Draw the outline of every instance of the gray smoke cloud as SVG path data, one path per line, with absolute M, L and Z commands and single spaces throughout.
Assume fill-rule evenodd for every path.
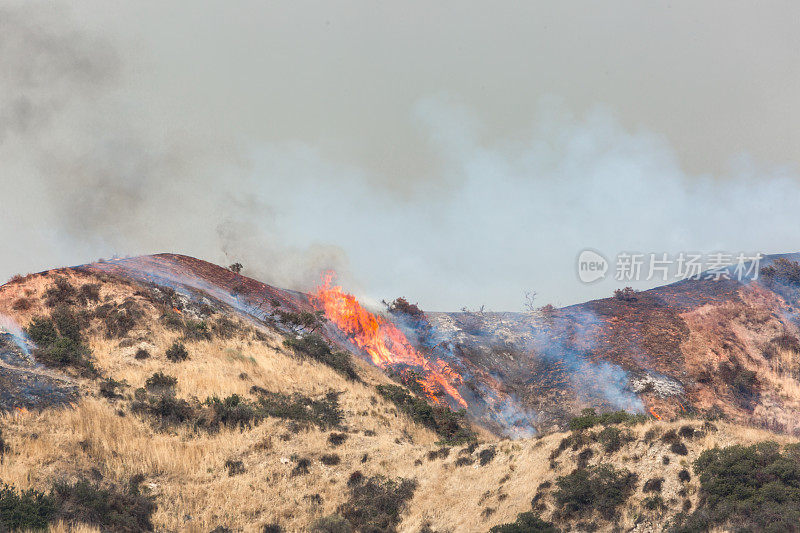
M 797 248 L 796 230 L 800 217 L 795 205 L 800 189 L 795 169 L 761 164 L 754 158 L 740 157 L 714 172 L 685 171 L 686 147 L 675 149 L 674 139 L 630 124 L 614 107 L 525 93 L 532 80 L 512 98 L 524 114 L 501 110 L 489 119 L 464 78 L 456 76 L 466 96 L 448 82 L 410 83 L 404 90 L 411 103 L 367 99 L 361 89 L 394 94 L 394 87 L 368 85 L 376 74 L 356 67 L 379 59 L 346 47 L 341 71 L 331 72 L 335 57 L 313 63 L 311 51 L 325 53 L 324 19 L 306 36 L 278 41 L 292 24 L 266 30 L 245 20 L 220 38 L 208 26 L 217 8 L 199 5 L 197 13 L 156 13 L 155 3 L 133 13 L 49 4 L 10 3 L 0 7 L 0 135 L 3 245 L 0 276 L 86 262 L 101 257 L 170 251 L 190 254 L 220 263 L 241 261 L 249 274 L 279 286 L 307 289 L 323 269 L 336 268 L 348 289 L 376 300 L 403 295 L 434 311 L 486 305 L 495 309 L 520 309 L 524 290 L 537 290 L 540 303 L 566 304 L 609 294 L 616 285 L 611 281 L 585 287 L 576 281 L 574 259 L 587 246 L 611 254 L 621 251 L 790 251 Z M 301 134 L 311 115 L 329 117 L 334 124 L 329 135 Z M 163 38 L 128 29 L 127 17 L 162 30 Z M 475 60 L 489 77 L 501 75 L 490 60 L 476 50 Z M 401 66 L 426 61 L 424 53 L 395 56 Z M 457 52 L 431 40 L 433 58 Z M 510 131 L 498 129 L 496 122 L 504 117 L 520 126 Z M 188 30 L 194 22 L 210 36 L 206 43 Z M 764 49 L 792 49 L 770 40 Z M 376 49 L 386 45 L 376 33 Z M 365 154 L 351 147 L 363 142 Z

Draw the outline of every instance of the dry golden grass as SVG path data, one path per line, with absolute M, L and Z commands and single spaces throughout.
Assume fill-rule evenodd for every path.
M 137 341 L 121 348 L 119 339 L 108 339 L 97 319 L 93 322 L 88 339 L 101 374 L 128 383 L 128 396 L 156 371 L 177 377 L 179 398 L 248 395 L 253 384 L 277 392 L 318 396 L 330 390 L 340 391 L 348 439 L 338 448 L 328 444 L 328 432 L 312 428 L 293 433 L 287 422 L 269 418 L 250 430 L 224 428 L 217 433 L 197 432 L 184 428 L 156 432 L 148 420 L 117 412 L 127 403 L 99 398 L 96 381 L 79 379 L 86 396 L 72 408 L 5 414 L 0 419 L 3 436 L 12 449 L 0 465 L 0 478 L 22 489 L 33 487 L 44 490 L 56 479 L 74 480 L 97 470 L 104 480 L 123 484 L 139 473 L 159 506 L 153 518 L 157 530 L 207 532 L 221 524 L 234 530 L 257 531 L 266 523 L 278 522 L 288 531 L 306 531 L 312 520 L 334 512 L 347 498 L 346 482 L 352 472 L 417 479 L 418 486 L 399 530 L 416 533 L 427 522 L 437 531 L 484 532 L 495 524 L 513 521 L 518 513 L 529 510 L 538 485 L 574 470 L 577 452 L 565 450 L 552 470 L 549 456 L 567 434 L 559 433 L 536 439 L 498 441 L 486 432 L 481 432 L 482 447 L 495 445 L 498 453 L 488 465 L 455 466 L 460 449 L 454 447 L 447 458 L 428 460 L 427 453 L 437 448 L 435 434 L 411 422 L 378 396 L 370 385 L 349 382 L 324 365 L 296 357 L 282 348 L 282 336 L 264 329 L 257 337 L 252 325 L 242 323 L 240 332 L 232 338 L 186 343 L 191 359 L 180 363 L 168 362 L 164 352 L 180 335 L 162 326 L 156 309 L 142 297 L 138 300 L 147 315 L 128 337 Z M 621 525 L 628 530 L 638 523 L 657 531 L 666 519 L 642 508 L 641 483 L 652 477 L 664 477 L 664 498 L 673 513 L 683 504 L 677 474 L 707 448 L 769 439 L 788 443 L 790 438 L 751 428 L 719 422 L 718 431 L 688 442 L 689 456 L 677 457 L 657 438 L 649 443 L 643 439 L 648 430 L 662 432 L 688 424 L 700 427 L 700 421 L 681 421 L 672 423 L 654 422 L 630 428 L 636 440 L 613 454 L 605 454 L 596 443 L 590 465 L 603 461 L 638 473 L 640 485 L 621 515 Z M 11 315 L 22 325 L 46 310 L 39 301 L 50 281 L 38 275 L 0 289 L 0 312 Z M 719 319 L 713 311 L 703 310 L 688 318 L 693 324 L 688 365 L 704 363 L 716 347 L 706 325 Z M 792 354 L 781 354 L 781 362 L 759 374 L 794 399 L 800 399 L 800 385 L 785 376 L 786 365 L 795 363 Z M 120 302 L 133 294 L 130 285 L 102 281 L 101 302 Z M 358 370 L 368 383 L 388 382 L 385 376 L 363 362 Z M 309 474 L 292 475 L 296 458 L 311 458 Z M 89 527 L 58 524 L 50 529 L 57 533 L 97 531 Z M 736 332 L 750 350 L 763 340 L 743 329 Z M 13 310 L 11 303 L 22 295 L 36 302 L 28 311 Z M 227 460 L 242 461 L 245 472 L 231 477 L 225 466 Z M 337 453 L 342 462 L 332 467 L 321 464 L 321 455 Z M 153 357 L 138 361 L 133 355 L 139 346 L 148 348 Z M 697 481 L 688 483 L 686 497 L 696 505 Z M 75 285 L 97 280 L 68 273 Z M 662 464 L 664 454 L 672 457 L 669 465 Z M 543 517 L 548 518 L 553 509 L 550 503 Z

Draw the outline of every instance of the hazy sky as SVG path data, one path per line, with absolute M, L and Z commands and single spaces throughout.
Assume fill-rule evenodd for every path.
M 520 310 L 525 290 L 537 290 L 540 303 L 566 304 L 608 294 L 617 284 L 581 285 L 575 276 L 575 256 L 589 246 L 611 257 L 619 252 L 799 251 L 800 187 L 800 5 L 795 2 L 374 2 L 15 2 L 0 0 L 0 145 L 3 243 L 0 276 L 122 255 L 175 250 L 218 262 L 241 260 L 250 274 L 278 285 L 308 288 L 323 268 L 337 268 L 346 287 L 375 300 L 405 295 L 430 310 L 485 306 L 498 310 Z

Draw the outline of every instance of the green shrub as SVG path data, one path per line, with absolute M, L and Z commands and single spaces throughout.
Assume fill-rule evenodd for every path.
M 148 350 L 144 348 L 138 348 L 134 356 L 135 359 L 140 360 L 148 359 L 151 356 Z
M 100 395 L 108 399 L 117 399 L 123 397 L 119 392 L 127 386 L 127 382 L 115 380 L 109 377 L 101 381 L 99 388 Z
M 582 409 L 581 415 L 573 418 L 569 421 L 568 428 L 574 431 L 577 430 L 588 429 L 598 425 L 606 426 L 614 424 L 619 424 L 634 425 L 643 423 L 647 421 L 647 416 L 640 414 L 632 414 L 621 410 L 602 413 L 598 415 L 595 409 L 591 408 Z
M 475 441 L 477 437 L 476 433 L 471 429 L 466 421 L 466 411 L 455 412 L 444 406 L 432 406 L 425 400 L 411 395 L 405 388 L 395 385 L 379 385 L 375 388 L 379 394 L 396 405 L 416 422 L 436 432 L 446 444 L 458 444 Z
M 605 518 L 612 519 L 616 514 L 617 508 L 627 500 L 635 488 L 637 476 L 625 469 L 616 469 L 610 465 L 603 464 L 587 469 L 579 469 L 567 475 L 556 478 L 557 489 L 554 496 L 556 502 L 565 517 L 589 515 L 595 509 Z
M 348 484 L 350 492 L 348 501 L 341 505 L 337 512 L 352 525 L 356 531 L 369 532 L 381 532 L 390 533 L 395 532 L 401 518 L 401 513 L 405 508 L 406 502 L 412 498 L 417 485 L 416 481 L 405 479 L 391 480 L 378 475 L 366 479 L 362 476 L 358 480 Z
M 480 466 L 485 466 L 493 460 L 496 455 L 496 448 L 493 446 L 489 446 L 479 452 L 478 457 Z
M 230 338 L 241 329 L 240 325 L 236 322 L 224 316 L 221 316 L 214 321 L 211 327 L 214 334 L 221 338 L 225 339 Z
M 128 335 L 131 330 L 136 327 L 137 321 L 141 318 L 143 314 L 136 303 L 132 300 L 127 300 L 121 305 L 113 308 L 104 313 L 101 319 L 105 327 L 107 338 L 122 338 Z M 98 316 L 97 311 L 94 316 Z
M 34 317 L 26 329 L 26 334 L 37 346 L 34 355 L 38 361 L 47 366 L 62 368 L 71 367 L 86 375 L 92 376 L 96 374 L 95 368 L 90 360 L 91 351 L 82 341 L 82 333 L 83 325 L 79 317 L 64 307 L 59 307 L 48 317 Z
M 180 362 L 184 361 L 188 359 L 189 355 L 188 351 L 183 343 L 176 341 L 167 349 L 166 354 L 167 359 L 173 362 Z
M 348 435 L 344 433 L 332 432 L 327 439 L 329 444 L 333 446 L 339 446 L 343 444 L 347 439 Z
M 663 484 L 664 478 L 651 478 L 644 483 L 643 488 L 643 492 L 661 492 Z
M 553 523 L 542 520 L 539 516 L 532 512 L 524 512 L 517 515 L 516 521 L 512 523 L 502 524 L 495 526 L 490 529 L 490 533 L 559 533 L 560 531 Z
M 151 417 L 162 429 L 180 424 L 209 431 L 216 431 L 222 426 L 248 428 L 258 424 L 266 417 L 282 418 L 304 425 L 315 425 L 321 429 L 330 429 L 340 426 L 343 416 L 338 400 L 339 393 L 332 392 L 319 399 L 312 399 L 300 394 L 288 395 L 274 393 L 258 387 L 252 387 L 251 392 L 259 397 L 253 401 L 235 394 L 224 398 L 213 396 L 203 401 L 179 399 L 174 396 L 174 387 L 177 382 L 175 378 L 159 372 L 147 379 L 146 388 L 137 389 L 130 409 L 135 413 Z
M 140 494 L 137 485 L 133 485 L 124 491 L 114 488 L 102 488 L 87 481 L 79 481 L 73 484 L 59 483 L 54 484 L 52 495 L 59 509 L 59 518 L 69 522 L 77 522 L 99 526 L 103 530 L 119 532 L 130 532 L 153 531 L 151 517 L 156 508 L 153 499 Z
M 623 431 L 616 427 L 608 426 L 599 432 L 598 439 L 606 453 L 613 453 L 619 450 L 626 443 L 634 440 L 633 436 L 627 431 Z
M 325 320 L 323 311 L 312 312 L 304 311 L 297 313 L 277 310 L 275 314 L 278 321 L 293 332 L 300 330 L 304 330 L 310 333 L 321 327 Z
M 261 421 L 266 415 L 258 409 L 254 403 L 236 394 L 234 394 L 222 399 L 215 396 L 206 399 L 201 405 L 206 408 L 200 424 L 210 429 L 215 429 L 222 425 L 232 427 L 236 427 L 249 428 Z
M 33 307 L 33 302 L 30 298 L 20 297 L 14 301 L 12 305 L 12 309 L 19 311 L 26 311 Z
M 313 424 L 322 429 L 331 429 L 340 426 L 343 419 L 343 413 L 339 406 L 339 392 L 329 392 L 323 398 L 315 400 L 297 393 L 291 396 L 267 391 L 259 387 L 252 387 L 251 392 L 258 395 L 257 403 L 260 411 L 266 416 L 287 419 L 303 423 Z
M 650 510 L 663 510 L 666 506 L 662 496 L 657 494 L 644 498 L 642 501 L 642 505 L 645 509 Z
M 173 310 L 169 310 L 161 316 L 161 320 L 165 327 L 175 331 L 179 331 L 184 329 L 184 321 L 181 315 Z
M 172 392 L 177 385 L 178 380 L 174 377 L 163 373 L 159 371 L 148 378 L 145 383 L 145 389 L 151 392 L 160 393 Z
M 208 325 L 205 321 L 201 321 L 189 319 L 184 320 L 184 338 L 188 340 L 198 341 L 201 340 L 210 340 L 212 336 Z
M 94 366 L 89 360 L 91 353 L 88 347 L 71 339 L 64 337 L 60 337 L 56 342 L 45 348 L 37 348 L 34 353 L 37 360 L 46 366 L 57 367 L 71 367 L 76 369 L 87 375 L 94 375 L 96 372 Z
M 679 516 L 674 531 L 679 532 L 697 531 L 716 526 L 734 530 L 777 532 L 800 532 L 800 455 L 794 447 L 788 447 L 782 452 L 780 446 L 773 442 L 764 442 L 749 446 L 736 445 L 723 448 L 716 448 L 704 451 L 694 463 L 694 469 L 700 483 L 699 507 L 690 515 Z
M 336 514 L 323 517 L 313 522 L 310 528 L 311 533 L 353 533 L 353 526 L 343 516 Z
M 33 490 L 19 492 L 5 484 L 0 484 L 0 531 L 35 530 L 43 530 L 47 528 L 49 522 L 55 518 L 57 509 L 55 500 L 49 495 Z
M 332 454 L 326 454 L 320 457 L 320 462 L 328 466 L 334 466 L 340 464 L 341 460 L 340 456 L 334 453 Z
M 54 284 L 46 289 L 45 294 L 45 302 L 48 307 L 55 307 L 64 305 L 68 306 L 76 303 L 78 291 L 66 278 L 58 276 L 54 280 Z
M 347 378 L 356 381 L 361 381 L 355 368 L 352 361 L 351 355 L 347 352 L 339 351 L 334 352 L 321 336 L 316 334 L 310 334 L 295 338 L 288 338 L 284 340 L 284 346 L 301 355 L 307 356 L 330 367 Z
M 179 399 L 169 394 L 155 395 L 149 395 L 143 387 L 135 392 L 135 399 L 131 406 L 132 412 L 150 417 L 159 423 L 160 427 L 164 428 L 181 424 L 197 424 L 200 416 L 199 407 L 183 399 Z
M 33 318 L 31 322 L 26 329 L 27 336 L 39 347 L 46 347 L 55 343 L 59 336 L 54 323 L 50 318 L 37 316 Z
M 246 472 L 243 461 L 239 460 L 232 460 L 230 459 L 226 461 L 224 465 L 228 473 L 229 477 L 231 477 L 242 474 Z
M 96 283 L 89 283 L 81 286 L 78 293 L 78 299 L 84 304 L 89 301 L 94 302 L 98 302 L 100 298 L 100 285 Z

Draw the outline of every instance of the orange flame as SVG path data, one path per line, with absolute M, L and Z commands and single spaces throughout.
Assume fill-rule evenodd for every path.
M 650 413 L 655 419 L 660 420 L 662 419 L 656 412 L 652 406 L 649 410 Z
M 467 403 L 455 387 L 464 381 L 448 364 L 440 360 L 431 361 L 426 358 L 412 346 L 404 334 L 393 324 L 381 316 L 372 313 L 363 308 L 354 296 L 343 291 L 342 287 L 332 285 L 333 274 L 329 273 L 324 276 L 322 285 L 317 287 L 315 295 L 316 303 L 324 310 L 326 317 L 342 331 L 349 336 L 352 342 L 369 354 L 374 364 L 383 368 L 394 365 L 406 365 L 422 369 L 423 376 L 417 379 L 427 397 L 435 403 L 440 404 L 439 395 L 444 392 L 466 409 Z

